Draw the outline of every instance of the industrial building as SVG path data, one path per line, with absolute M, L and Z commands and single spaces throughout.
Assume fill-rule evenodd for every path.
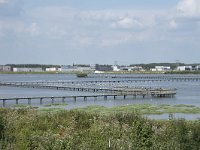
M 1 65 L 0 66 L 0 72 L 11 72 L 12 71 L 11 66 Z

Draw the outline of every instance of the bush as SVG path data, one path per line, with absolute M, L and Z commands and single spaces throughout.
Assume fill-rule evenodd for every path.
M 95 113 L 89 113 L 82 111 L 63 111 L 55 113 L 40 113 L 36 110 L 32 109 L 20 109 L 16 110 L 10 109 L 0 109 L 0 149 L 13 149 L 17 150 L 36 149 L 50 149 L 54 150 L 67 149 L 116 149 L 114 150 L 123 149 L 137 149 L 135 150 L 146 149 L 150 150 L 159 149 L 177 149 L 184 150 L 191 149 L 198 150 L 200 147 L 200 121 L 173 120 L 167 121 L 160 121 L 150 120 L 143 118 L 139 115 L 134 113 L 118 113 L 106 116 Z

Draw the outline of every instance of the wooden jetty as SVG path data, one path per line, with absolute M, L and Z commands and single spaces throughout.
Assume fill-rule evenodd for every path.
M 127 79 L 125 80 L 96 80 L 80 81 L 26 81 L 10 82 L 0 82 L 0 86 L 6 85 L 19 84 L 60 84 L 58 85 L 67 84 L 90 84 L 105 83 L 126 83 L 141 82 L 160 82 L 164 80 L 148 79 Z
M 40 104 L 42 105 L 43 104 L 43 100 L 46 99 L 51 99 L 51 100 L 52 105 L 55 101 L 55 99 L 62 99 L 63 104 L 65 101 L 65 99 L 69 99 L 71 98 L 75 101 L 79 98 L 84 98 L 82 99 L 86 100 L 91 97 L 95 99 L 96 101 L 98 97 L 104 97 L 105 101 L 109 96 L 113 96 L 115 100 L 117 95 L 115 94 L 110 94 L 106 95 L 102 94 L 97 94 L 99 95 L 90 95 L 74 96 L 49 96 L 33 97 L 21 97 L 5 98 L 0 98 L 0 101 L 3 101 L 3 107 L 7 106 L 6 105 L 6 101 L 15 101 L 16 106 L 17 105 L 19 104 L 19 100 L 28 100 L 28 104 L 31 105 L 31 101 L 34 100 L 40 100 Z
M 0 102 L 1 100 L 3 103 L 3 107 L 6 107 L 6 101 L 15 101 L 16 104 L 19 104 L 19 100 L 28 100 L 28 104 L 31 105 L 31 101 L 36 99 L 40 100 L 40 104 L 43 104 L 43 100 L 46 99 L 51 99 L 51 103 L 54 103 L 55 101 L 55 99 L 62 99 L 62 102 L 65 102 L 65 98 L 66 99 L 72 98 L 75 102 L 78 98 L 84 98 L 82 99 L 86 100 L 89 98 L 94 98 L 96 101 L 98 97 L 103 97 L 105 101 L 106 99 L 107 101 L 108 97 L 113 97 L 115 101 L 115 99 L 119 96 L 122 96 L 124 100 L 128 96 L 132 96 L 135 98 L 138 96 L 143 96 L 141 97 L 145 98 L 145 96 L 158 97 L 162 98 L 167 97 L 173 97 L 176 93 L 176 91 L 175 90 L 157 89 L 153 89 L 149 90 L 145 89 L 146 90 L 140 89 L 131 89 L 125 90 L 122 88 L 116 88 L 118 89 L 113 89 L 113 91 L 111 91 L 115 93 L 102 94 L 88 95 L 70 96 L 54 96 L 28 97 L 22 97 L 4 98 L 0 98 Z
M 109 78 L 116 79 L 127 79 L 135 81 L 139 80 L 140 81 L 144 81 L 142 80 L 147 81 L 182 81 L 186 82 L 187 81 L 200 81 L 200 76 L 196 75 L 138 75 L 134 76 L 130 75 L 113 75 L 107 74 L 97 75 L 93 74 L 88 77 L 90 78 L 106 78 L 111 79 Z
M 139 88 L 121 87 L 118 88 L 114 87 L 106 87 L 108 88 L 102 87 L 104 88 L 100 87 L 93 86 L 95 87 L 89 86 L 70 85 L 69 85 L 45 84 L 36 83 L 32 83 L 24 82 L 26 83 L 20 82 L 21 83 L 16 82 L 10 83 L 4 83 L 0 85 L 3 86 L 17 87 L 28 88 L 37 88 L 48 89 L 65 90 L 72 91 L 87 92 L 91 92 L 110 93 L 117 93 L 123 94 L 123 93 L 127 94 L 140 95 L 153 95 L 151 94 L 158 95 L 159 95 L 160 92 L 160 95 L 175 95 L 176 93 L 176 89 L 171 89 L 153 88 Z M 161 97 L 163 96 L 159 96 Z
M 44 98 L 45 99 L 51 99 L 53 104 L 55 99 L 63 99 L 63 101 L 67 98 L 72 98 L 75 100 L 82 97 L 85 101 L 88 97 L 93 97 L 97 100 L 97 97 L 104 97 L 105 100 L 106 98 L 110 96 L 114 97 L 114 99 L 118 96 L 123 96 L 125 100 L 126 96 L 132 96 L 136 98 L 136 97 L 141 96 L 144 98 L 147 96 L 156 97 L 161 97 L 159 98 L 166 97 L 172 97 L 177 94 L 176 93 L 176 89 L 151 88 L 140 88 L 124 86 L 116 86 L 118 87 L 108 85 L 107 88 L 101 85 L 105 82 L 103 81 L 68 81 L 66 82 L 62 81 L 56 82 L 52 81 L 46 82 L 47 81 L 42 82 L 36 81 L 38 82 L 0 82 L 0 86 L 16 87 L 25 88 L 32 88 L 62 90 L 74 91 L 85 92 L 89 92 L 93 94 L 93 95 L 70 96 L 66 96 L 54 97 L 55 96 L 49 97 L 28 97 L 8 98 L 0 98 L 0 101 L 3 101 L 3 107 L 5 107 L 6 103 L 6 101 L 11 100 L 15 100 L 17 105 L 19 100 L 28 100 L 28 104 L 31 104 L 31 100 L 38 99 L 40 100 L 40 104 L 42 104 Z M 107 85 L 107 83 L 117 83 L 121 82 L 119 80 L 115 81 L 108 80 L 110 81 L 105 81 Z M 99 87 L 97 83 L 102 83 Z M 125 80 L 122 82 L 129 82 L 128 80 L 126 81 Z

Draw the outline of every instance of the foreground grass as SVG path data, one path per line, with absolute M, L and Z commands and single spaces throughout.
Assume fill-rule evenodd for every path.
M 192 105 L 182 105 L 184 104 L 178 105 L 173 105 L 175 106 L 169 105 L 159 105 L 141 104 L 136 104 L 134 105 L 120 106 L 109 108 L 101 106 L 89 106 L 85 108 L 79 108 L 75 110 L 83 110 L 89 113 L 93 113 L 93 112 L 97 113 L 106 114 L 108 115 L 116 112 L 127 113 L 132 113 L 137 112 L 143 115 L 158 114 L 178 113 L 193 114 L 200 114 L 200 107 L 196 107 Z
M 179 150 L 198 150 L 200 147 L 200 120 L 193 121 L 177 120 L 162 121 L 150 120 L 142 117 L 137 113 L 116 113 L 105 115 L 97 113 L 93 113 L 77 110 L 69 111 L 63 110 L 56 113 L 49 112 L 45 113 L 39 113 L 39 111 L 35 109 L 0 109 L 0 149 L 4 150 L 21 150 L 34 149 L 41 150 L 45 149 L 52 150 L 63 150 L 67 149 L 75 150 L 84 149 L 90 150 L 98 149 L 105 150 L 109 149 L 118 150 L 134 149 L 139 150 L 156 150 L 154 149 L 170 150 L 174 149 Z

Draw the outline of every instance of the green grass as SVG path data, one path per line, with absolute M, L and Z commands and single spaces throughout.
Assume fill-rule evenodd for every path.
M 185 108 L 189 107 L 190 109 L 190 107 L 194 108 L 196 106 L 192 105 L 188 105 L 182 104 L 177 104 L 179 105 L 174 105 L 174 107 L 187 107 Z
M 144 104 L 142 105 L 134 105 L 118 107 L 111 109 L 99 106 L 73 110 L 70 111 L 61 109 L 53 109 L 49 108 L 36 110 L 27 108 L 17 109 L 10 109 L 0 108 L 0 149 L 5 150 L 11 149 L 12 150 L 24 150 L 33 149 L 42 150 L 46 149 L 51 150 L 62 150 L 66 149 L 73 150 L 99 150 L 124 150 L 128 149 L 139 150 L 155 150 L 159 149 L 166 150 L 198 150 L 200 147 L 200 120 L 187 121 L 183 119 L 159 120 L 152 120 L 142 116 L 137 113 L 123 113 L 127 107 L 130 108 L 126 111 L 134 111 L 131 109 L 142 109 L 150 111 L 164 107 L 174 108 L 173 106 L 163 105 L 158 107 L 153 105 Z M 107 111 L 111 111 L 115 112 L 107 116 L 103 116 L 99 113 L 89 113 L 84 111 L 88 109 L 96 112 Z
M 23 104 L 17 104 L 12 107 L 16 108 L 20 108 L 18 109 L 25 108 L 30 108 L 35 109 L 39 108 L 34 106 Z
M 37 109 L 39 113 L 39 114 L 48 113 L 56 113 L 64 111 L 64 108 L 39 108 Z
M 136 104 L 132 105 L 120 106 L 110 108 L 102 106 L 90 106 L 82 108 L 77 108 L 73 110 L 88 112 L 86 113 L 97 113 L 103 115 L 108 115 L 118 113 L 138 113 L 143 115 L 164 114 L 175 113 L 194 114 L 200 114 L 200 107 L 197 107 L 193 105 L 187 105 L 183 104 L 173 105 L 164 104 L 160 105 L 142 104 Z M 34 107 L 27 105 L 15 105 L 14 108 L 33 108 L 37 109 L 41 112 L 57 112 L 64 109 L 60 107 L 69 105 L 65 103 L 56 103 L 54 104 L 50 104 L 42 105 L 45 107 L 37 108 L 39 107 Z M 49 108 L 52 107 L 54 108 Z
M 65 103 L 53 103 L 55 104 L 50 104 L 42 105 L 45 107 L 58 106 L 67 106 L 69 104 Z
M 177 113 L 193 114 L 197 114 L 200 113 L 200 107 L 196 107 L 192 105 L 173 105 L 175 106 L 167 105 L 159 105 L 141 104 L 134 104 L 136 105 L 119 106 L 111 108 L 109 108 L 101 106 L 89 106 L 85 108 L 78 108 L 74 110 L 81 110 L 85 111 L 89 113 L 98 113 L 108 115 L 114 113 L 119 113 L 117 112 L 126 113 L 132 113 L 137 112 L 144 115 L 156 114 L 160 114 Z

